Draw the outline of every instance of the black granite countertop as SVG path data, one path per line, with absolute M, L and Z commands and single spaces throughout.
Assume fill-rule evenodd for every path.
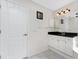
M 67 37 L 72 37 L 72 38 L 79 35 L 77 34 L 79 33 L 75 33 L 65 32 L 48 32 L 49 35 L 54 35 Z

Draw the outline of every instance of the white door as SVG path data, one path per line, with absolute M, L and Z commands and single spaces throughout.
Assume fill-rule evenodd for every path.
M 1 58 L 4 59 L 21 59 L 25 57 L 27 57 L 27 26 L 28 14 L 27 13 L 28 11 L 22 7 L 18 5 L 7 2 L 3 2 L 2 7 L 2 13 L 1 11 L 2 15 L 1 13 L 2 17 L 1 15 L 2 19 L 1 18 L 2 22 L 1 26 L 2 34 L 2 40 L 1 38 L 2 42 L 2 48 L 1 46 L 2 51 L 1 54 L 2 52 Z

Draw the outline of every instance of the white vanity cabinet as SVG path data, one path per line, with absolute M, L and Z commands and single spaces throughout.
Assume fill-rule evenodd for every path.
M 49 47 L 55 48 L 55 49 L 64 53 L 68 55 L 73 56 L 73 38 L 60 36 L 52 35 L 47 36 L 50 38 L 48 38 L 49 40 Z
M 62 51 L 65 49 L 65 37 L 62 37 L 53 35 L 49 35 L 49 46 L 54 47 L 54 48 L 59 50 Z

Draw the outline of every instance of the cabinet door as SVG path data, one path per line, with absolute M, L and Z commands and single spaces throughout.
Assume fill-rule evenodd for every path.
M 67 54 L 72 56 L 73 54 L 73 39 L 71 38 L 66 38 L 66 45 L 65 50 Z
M 58 40 L 59 50 L 61 50 L 63 52 L 64 52 L 65 46 L 65 37 L 57 37 L 60 39 Z
M 49 46 L 53 47 L 54 48 L 58 49 L 58 37 L 56 36 L 51 35 L 53 36 L 49 39 Z

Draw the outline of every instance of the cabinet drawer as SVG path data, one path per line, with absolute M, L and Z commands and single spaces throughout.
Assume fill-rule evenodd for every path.
M 66 39 L 66 49 L 72 50 L 73 48 L 73 39 Z

